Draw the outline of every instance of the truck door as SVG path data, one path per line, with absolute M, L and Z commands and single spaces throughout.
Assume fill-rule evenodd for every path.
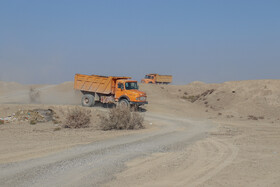
M 125 95 L 126 95 L 125 86 L 123 82 L 117 82 L 117 86 L 115 94 L 115 98 L 118 99 L 120 96 Z
M 151 83 L 155 83 L 153 84 L 157 83 L 155 81 L 155 75 L 152 75 L 151 78 Z

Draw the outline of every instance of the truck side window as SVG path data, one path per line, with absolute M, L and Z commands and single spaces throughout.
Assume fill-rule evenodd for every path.
M 123 89 L 124 88 L 122 83 L 118 83 L 118 88 Z

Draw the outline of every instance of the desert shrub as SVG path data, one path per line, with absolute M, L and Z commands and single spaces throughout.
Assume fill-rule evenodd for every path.
M 55 127 L 53 131 L 58 131 L 62 129 L 59 127 Z
M 198 95 L 196 95 L 186 96 L 185 95 L 180 98 L 188 100 L 193 103 L 194 102 L 199 99 L 200 96 Z
M 34 125 L 37 124 L 37 120 L 35 119 L 31 119 L 33 120 L 30 120 L 29 124 L 30 122 L 30 125 Z
M 216 90 L 212 89 L 209 89 L 211 90 L 207 90 L 200 95 L 204 97 L 211 94 Z
M 235 116 L 231 115 L 228 115 L 225 117 L 229 118 L 233 118 Z
M 110 130 L 117 129 L 115 130 L 134 129 L 139 129 L 144 128 L 143 124 L 144 120 L 144 118 L 140 113 L 134 112 L 131 111 L 130 108 L 126 107 L 115 107 L 117 108 L 110 109 L 108 113 L 103 115 L 99 115 L 100 120 L 100 124 L 99 125 L 102 130 Z
M 0 125 L 4 124 L 4 120 L 0 120 Z
M 248 119 L 253 120 L 258 120 L 258 117 L 251 115 L 250 116 L 249 114 Z
M 188 94 L 189 93 L 185 92 L 184 95 L 180 98 L 188 100 L 193 103 L 198 100 L 201 100 L 201 98 L 204 102 L 206 99 L 205 97 L 208 95 L 212 94 L 215 90 L 214 89 L 208 90 L 207 90 L 204 92 L 200 94 L 196 95 L 184 96 Z
M 73 109 L 68 111 L 67 116 L 66 114 L 66 119 L 63 127 L 66 128 L 84 128 L 88 127 L 90 123 L 91 111 L 87 109 L 77 107 Z
M 259 119 L 264 119 L 264 116 L 260 116 L 260 117 L 257 118 Z

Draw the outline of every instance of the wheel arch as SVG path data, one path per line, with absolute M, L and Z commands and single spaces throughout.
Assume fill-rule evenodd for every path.
M 118 101 L 120 101 L 124 99 L 128 100 L 129 103 L 130 101 L 130 100 L 128 96 L 124 95 L 123 95 L 119 97 Z

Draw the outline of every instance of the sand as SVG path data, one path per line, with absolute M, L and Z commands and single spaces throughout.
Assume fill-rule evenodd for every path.
M 247 81 L 236 81 L 217 84 L 208 84 L 201 82 L 196 82 L 186 85 L 140 85 L 140 90 L 147 92 L 149 103 L 145 108 L 148 113 L 188 118 L 194 120 L 207 120 L 217 125 L 214 130 L 208 132 L 208 137 L 193 144 L 182 150 L 177 152 L 159 153 L 135 159 L 127 163 L 127 168 L 116 175 L 116 179 L 108 183 L 107 186 L 226 186 L 280 186 L 280 164 L 280 112 L 280 80 L 251 80 Z M 91 108 L 93 114 L 91 127 L 87 129 L 65 129 L 55 130 L 59 125 L 50 122 L 33 125 L 26 123 L 16 123 L 0 125 L 0 163 L 14 162 L 47 155 L 81 144 L 108 139 L 133 133 L 144 133 L 157 130 L 157 125 L 149 126 L 147 121 L 146 129 L 138 131 L 101 131 L 97 128 L 98 120 L 97 114 L 108 110 L 101 107 Z M 80 102 L 81 94 L 72 89 L 74 83 L 68 82 L 57 85 L 21 85 L 17 83 L 0 82 L 0 117 L 5 117 L 21 109 L 50 108 L 59 113 L 62 118 L 69 108 L 77 107 Z M 39 92 L 39 97 L 35 103 L 30 103 L 30 91 L 31 87 Z M 211 94 L 208 90 L 214 90 Z M 197 98 L 194 102 L 191 98 Z

